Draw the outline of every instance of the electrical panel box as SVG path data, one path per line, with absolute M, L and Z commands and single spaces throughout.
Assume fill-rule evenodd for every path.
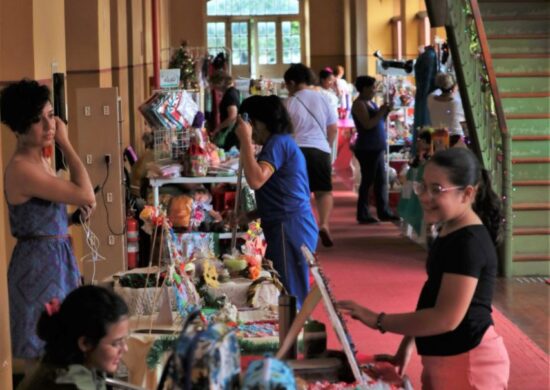
M 125 196 L 123 181 L 123 167 L 118 88 L 82 88 L 76 90 L 78 145 L 79 154 L 89 174 L 94 187 L 98 185 L 102 186 L 100 191 L 96 195 L 96 209 L 90 220 L 91 229 L 99 239 L 99 254 L 104 258 L 98 258 L 95 262 L 87 256 L 83 266 L 84 279 L 87 283 L 91 282 L 93 276 L 98 282 L 115 273 L 126 269 Z M 84 251 L 87 255 L 90 251 L 88 247 L 84 242 Z

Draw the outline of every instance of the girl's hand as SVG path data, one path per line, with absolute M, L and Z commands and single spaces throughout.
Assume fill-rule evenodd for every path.
M 235 132 L 238 138 L 241 142 L 249 140 L 251 141 L 252 139 L 252 127 L 249 122 L 243 120 L 240 114 L 237 118 L 237 123 L 236 127 Z
M 60 118 L 56 116 L 54 117 L 55 121 L 55 125 L 56 129 L 55 134 L 55 141 L 61 148 L 65 148 L 67 145 L 71 145 L 68 136 L 68 132 L 67 127 L 61 118 Z
M 370 310 L 360 305 L 353 301 L 340 301 L 336 303 L 336 307 L 344 313 L 350 316 L 354 319 L 358 320 L 362 322 L 367 326 L 373 329 L 377 328 L 376 327 L 376 314 Z
M 388 362 L 396 367 L 397 371 L 400 376 L 404 375 L 409 362 L 412 355 L 413 345 L 413 338 L 409 337 L 404 337 L 401 342 L 397 351 L 395 355 L 381 354 L 375 355 L 375 361 L 381 361 Z

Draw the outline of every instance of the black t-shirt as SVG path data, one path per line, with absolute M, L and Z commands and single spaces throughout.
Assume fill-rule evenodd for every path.
M 240 106 L 240 94 L 238 90 L 234 87 L 229 87 L 225 92 L 219 105 L 220 121 L 224 121 L 228 116 L 227 111 L 228 107 L 233 105 L 237 107 L 237 110 Z
M 460 274 L 477 278 L 478 283 L 469 307 L 462 321 L 455 330 L 439 335 L 416 338 L 417 351 L 421 355 L 447 356 L 460 354 L 476 347 L 480 342 L 486 330 L 493 322 L 491 315 L 492 310 L 491 306 L 497 272 L 497 257 L 496 250 L 488 231 L 483 225 L 471 225 L 436 239 L 428 256 L 427 265 L 428 278 L 422 289 L 417 306 L 417 310 L 434 307 L 439 291 L 442 279 L 444 273 Z

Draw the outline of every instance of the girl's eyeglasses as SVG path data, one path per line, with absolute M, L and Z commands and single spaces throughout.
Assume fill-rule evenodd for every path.
M 460 186 L 444 187 L 440 185 L 435 184 L 428 186 L 423 182 L 413 182 L 413 191 L 417 196 L 421 196 L 427 192 L 430 197 L 433 198 L 438 196 L 445 192 L 453 190 L 461 190 L 465 187 Z

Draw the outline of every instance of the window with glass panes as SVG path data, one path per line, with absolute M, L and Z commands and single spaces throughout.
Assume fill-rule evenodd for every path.
M 299 0 L 211 0 L 207 3 L 207 37 L 209 52 L 213 54 L 222 46 L 231 49 L 231 60 L 233 66 L 251 66 L 253 70 L 256 64 L 260 66 L 279 66 L 302 61 L 301 9 Z
M 225 22 L 207 22 L 207 41 L 208 51 L 210 55 L 215 55 L 222 49 L 226 47 L 226 43 Z

